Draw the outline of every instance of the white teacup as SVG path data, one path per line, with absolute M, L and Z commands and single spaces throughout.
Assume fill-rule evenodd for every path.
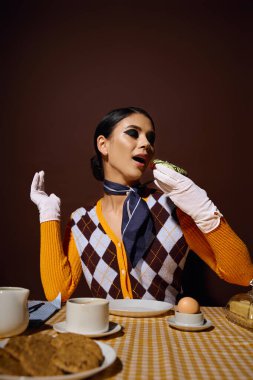
M 67 301 L 66 306 L 66 327 L 69 332 L 71 332 L 83 334 L 87 333 L 91 334 L 94 333 L 102 333 L 107 331 L 109 327 L 109 301 L 105 299 L 99 298 L 72 298 Z
M 22 333 L 27 328 L 29 321 L 29 314 L 27 304 L 28 297 L 30 292 L 28 289 L 17 287 L 0 287 L 0 338 L 4 338 L 14 336 Z
M 196 326 L 203 325 L 204 321 L 204 317 L 202 313 L 202 312 L 190 314 L 191 313 L 184 313 L 176 311 L 175 312 L 175 322 L 180 325 L 189 326 Z

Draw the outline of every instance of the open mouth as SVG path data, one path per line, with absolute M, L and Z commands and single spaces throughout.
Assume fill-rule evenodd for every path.
M 134 156 L 133 159 L 134 160 L 137 162 L 138 162 L 144 165 L 146 162 L 146 161 L 143 157 L 139 156 Z

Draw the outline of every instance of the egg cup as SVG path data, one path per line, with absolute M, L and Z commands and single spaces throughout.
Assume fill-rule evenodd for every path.
M 175 311 L 175 320 L 176 324 L 180 325 L 189 326 L 200 326 L 204 324 L 204 317 L 202 312 L 192 314 L 188 313 L 184 313 L 177 311 Z

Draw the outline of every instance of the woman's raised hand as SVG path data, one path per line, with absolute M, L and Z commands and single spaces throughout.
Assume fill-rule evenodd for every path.
M 206 192 L 195 184 L 191 179 L 161 164 L 156 164 L 153 173 L 157 187 L 169 196 L 175 205 L 187 214 L 190 215 L 202 232 L 207 233 L 215 229 L 219 225 L 221 214 L 213 203 L 208 197 Z
M 39 210 L 40 214 L 40 223 L 52 220 L 60 220 L 60 206 L 61 202 L 59 198 L 55 194 L 51 194 L 48 196 L 44 190 L 44 178 L 45 174 L 43 170 L 35 173 L 31 186 L 30 196 L 32 201 L 36 204 Z

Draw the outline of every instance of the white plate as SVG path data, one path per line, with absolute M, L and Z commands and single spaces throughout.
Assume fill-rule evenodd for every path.
M 170 326 L 179 330 L 186 331 L 200 331 L 205 330 L 211 327 L 212 325 L 211 321 L 205 319 L 204 322 L 204 324 L 196 326 L 197 325 L 193 326 L 191 325 L 185 326 L 187 325 L 181 325 L 175 322 L 175 318 L 173 317 L 168 319 L 168 322 Z
M 102 351 L 104 357 L 104 361 L 100 367 L 86 371 L 78 372 L 80 373 L 62 375 L 58 376 L 22 376 L 0 375 L 0 380 L 72 380 L 85 379 L 98 373 L 109 367 L 115 360 L 116 358 L 116 354 L 113 348 L 110 346 L 106 344 L 96 341 L 96 342 L 100 347 Z
M 114 315 L 134 317 L 149 317 L 163 314 L 167 312 L 168 310 L 172 309 L 174 305 L 167 302 L 157 301 L 152 300 L 134 299 L 117 299 L 109 302 L 109 312 Z
M 117 324 L 113 322 L 109 322 L 109 330 L 103 333 L 80 333 L 78 334 L 84 335 L 91 338 L 97 337 L 96 338 L 100 337 L 104 337 L 115 333 L 121 330 L 121 325 Z M 66 321 L 62 321 L 64 322 L 60 322 L 53 325 L 53 329 L 58 332 L 61 333 L 65 333 L 69 332 L 67 329 L 66 325 Z

